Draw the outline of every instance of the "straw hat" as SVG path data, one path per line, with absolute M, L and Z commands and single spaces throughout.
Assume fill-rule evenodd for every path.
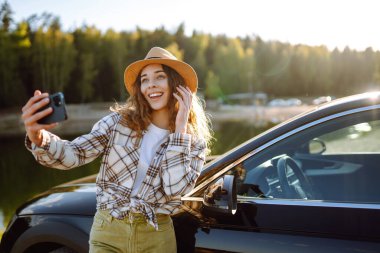
M 124 82 L 127 90 L 131 95 L 133 91 L 132 88 L 141 70 L 146 66 L 150 64 L 162 64 L 170 67 L 178 72 L 178 74 L 182 76 L 186 84 L 194 94 L 196 92 L 198 83 L 197 75 L 194 69 L 188 64 L 179 60 L 173 55 L 165 49 L 158 47 L 153 47 L 146 56 L 144 60 L 140 60 L 136 61 L 131 64 L 125 69 L 124 76 Z

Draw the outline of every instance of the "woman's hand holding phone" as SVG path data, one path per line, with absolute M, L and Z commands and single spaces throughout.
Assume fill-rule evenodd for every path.
M 40 124 L 36 122 L 45 117 L 53 112 L 53 109 L 50 107 L 41 111 L 38 111 L 49 103 L 49 93 L 42 93 L 38 90 L 36 90 L 33 97 L 31 97 L 22 109 L 22 115 L 21 117 L 23 121 L 27 134 L 29 138 L 35 145 L 40 146 L 42 145 L 42 130 L 46 130 L 54 128 L 58 123 L 46 124 Z

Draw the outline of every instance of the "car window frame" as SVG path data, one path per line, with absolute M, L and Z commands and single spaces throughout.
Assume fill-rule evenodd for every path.
M 376 110 L 380 110 L 380 104 L 376 104 L 374 105 L 366 106 L 348 110 L 336 113 L 329 115 L 317 120 L 307 123 L 298 127 L 275 138 L 255 149 L 219 170 L 219 171 L 211 176 L 205 181 L 198 185 L 190 192 L 183 197 L 184 200 L 188 199 L 192 199 L 192 196 L 206 189 L 208 185 L 221 177 L 237 166 L 253 156 L 258 154 L 271 147 L 275 144 L 300 132 L 334 119 L 368 111 Z

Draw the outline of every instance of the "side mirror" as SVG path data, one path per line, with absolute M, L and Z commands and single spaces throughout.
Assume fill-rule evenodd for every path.
M 326 151 L 326 146 L 324 142 L 321 139 L 315 138 L 309 142 L 309 153 L 312 154 L 321 154 Z
M 212 211 L 231 214 L 235 214 L 237 209 L 237 201 L 236 184 L 233 175 L 226 175 L 210 185 L 206 190 L 204 194 L 203 201 L 204 207 Z

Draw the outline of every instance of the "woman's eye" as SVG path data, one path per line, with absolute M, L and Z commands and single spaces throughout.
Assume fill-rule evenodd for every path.
M 162 80 L 166 78 L 167 77 L 163 75 L 159 75 L 157 78 L 158 80 Z
M 144 78 L 145 79 L 141 79 L 141 83 L 144 83 L 148 81 L 148 79 Z

